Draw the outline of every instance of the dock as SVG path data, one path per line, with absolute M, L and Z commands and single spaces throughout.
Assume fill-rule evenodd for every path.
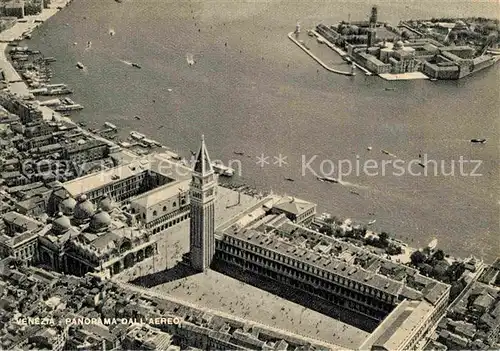
M 290 32 L 288 35 L 289 39 L 291 40 L 298 46 L 303 50 L 317 62 L 324 68 L 329 71 L 338 74 L 349 76 L 351 76 L 355 75 L 354 73 L 350 72 L 342 71 L 334 69 L 328 66 L 302 44 L 293 37 L 294 33 L 295 32 Z

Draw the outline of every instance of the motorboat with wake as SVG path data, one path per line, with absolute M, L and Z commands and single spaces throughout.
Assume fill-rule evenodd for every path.
M 318 180 L 323 182 L 338 183 L 339 183 L 339 180 L 335 178 L 331 177 L 317 177 Z

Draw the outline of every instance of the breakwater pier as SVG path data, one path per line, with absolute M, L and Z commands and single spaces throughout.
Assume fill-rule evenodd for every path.
M 329 41 L 314 30 L 310 30 L 310 31 L 314 36 L 320 40 L 327 46 L 334 51 L 345 60 L 350 56 L 346 53 L 346 52 L 329 42 Z M 368 70 L 362 66 L 355 62 L 351 60 L 352 64 L 362 71 L 368 76 L 372 75 L 372 73 Z
M 349 76 L 354 76 L 355 74 L 354 72 L 350 72 L 337 70 L 332 68 L 328 66 L 320 59 L 315 55 L 301 43 L 293 37 L 294 33 L 295 32 L 290 32 L 288 35 L 289 39 L 291 40 L 298 46 L 303 50 L 317 62 L 324 68 L 329 71 L 338 74 Z

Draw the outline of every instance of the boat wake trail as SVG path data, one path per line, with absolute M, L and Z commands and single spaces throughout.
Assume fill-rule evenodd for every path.
M 127 61 L 119 59 L 119 61 L 130 66 L 132 66 L 132 62 Z
M 353 183 L 341 180 L 339 180 L 339 184 L 344 185 L 342 186 L 352 187 L 358 189 L 368 189 L 369 187 Z

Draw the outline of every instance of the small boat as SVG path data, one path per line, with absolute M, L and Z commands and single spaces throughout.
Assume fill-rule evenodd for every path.
M 85 67 L 81 62 L 77 62 L 76 66 L 80 69 L 84 69 Z
M 437 79 L 435 78 L 431 78 L 430 81 L 437 81 Z
M 370 221 L 369 220 L 368 225 L 371 225 L 377 222 L 376 221 L 375 219 Z
M 69 104 L 64 104 L 62 105 L 61 105 L 54 107 L 54 111 L 59 112 L 65 112 L 81 110 L 83 109 L 83 106 L 79 104 L 75 104 L 67 105 Z
M 392 157 L 396 157 L 397 156 L 391 153 L 386 150 L 381 150 L 381 152 Z
M 169 88 L 167 90 L 168 92 L 172 92 L 173 89 Z
M 397 89 L 393 88 L 390 88 L 388 87 L 384 89 L 387 91 L 394 91 Z
M 427 246 L 428 249 L 431 250 L 435 249 L 436 248 L 438 244 L 438 241 L 435 237 Z
M 131 131 L 130 134 L 131 138 L 135 140 L 143 140 L 145 137 L 145 135 L 137 132 L 135 131 Z
M 482 138 L 478 139 L 479 138 L 473 138 L 475 139 L 471 139 L 470 142 L 473 143 L 479 143 L 483 144 L 486 143 L 486 139 Z
M 117 126 L 109 122 L 106 122 L 104 123 L 105 127 L 109 128 L 113 130 L 117 130 L 118 129 Z
M 140 120 L 142 119 L 138 116 L 134 116 L 134 117 L 136 120 Z
M 141 66 L 140 65 L 136 63 L 132 63 L 131 66 L 136 68 L 141 69 Z
M 232 168 L 225 166 L 220 162 L 213 162 L 212 165 L 213 168 L 216 173 L 222 176 L 231 177 L 233 176 L 235 171 Z
M 294 182 L 294 179 L 286 177 L 285 176 L 285 180 L 292 182 Z
M 350 192 L 351 194 L 360 195 L 359 193 L 353 190 L 350 190 Z
M 239 152 L 235 151 L 234 154 L 237 155 L 242 156 L 245 154 L 243 152 Z
M 368 151 L 371 151 L 372 149 L 371 145 L 370 147 L 369 145 L 367 148 Z
M 317 177 L 318 180 L 323 182 L 338 183 L 339 183 L 338 179 L 331 177 Z

